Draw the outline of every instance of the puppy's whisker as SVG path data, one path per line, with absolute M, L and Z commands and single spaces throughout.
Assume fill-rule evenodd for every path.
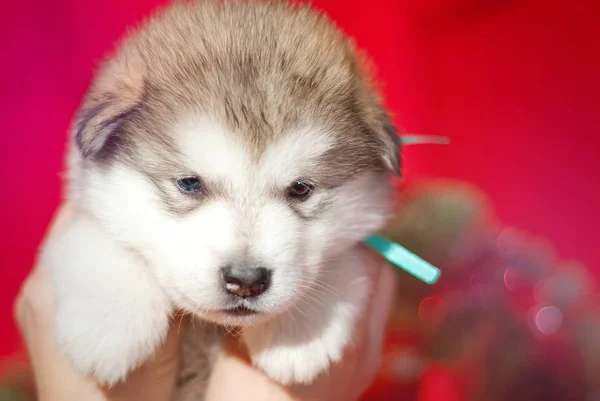
M 332 295 L 333 295 L 337 297 L 338 296 L 342 294 L 334 287 L 330 285 L 326 285 L 328 284 L 323 281 L 319 280 L 312 281 L 312 282 L 308 280 L 303 280 L 305 281 L 301 281 L 297 284 L 300 284 L 304 286 L 303 288 L 309 288 L 313 290 L 318 292 L 318 289 L 325 291 Z
M 316 281 L 312 284 L 323 290 L 335 296 L 337 296 L 341 295 L 341 293 L 338 289 L 322 280 L 314 280 Z
M 317 286 L 316 288 L 313 283 L 307 284 L 301 283 L 297 283 L 296 286 L 297 287 L 306 291 L 303 292 L 317 296 L 318 296 L 320 300 L 325 300 L 330 298 L 332 298 L 327 295 L 333 295 L 335 298 L 339 295 L 331 291 L 324 291 L 324 289 Z
M 302 296 L 298 298 L 297 301 L 311 308 L 314 312 L 318 313 L 320 312 L 316 307 L 315 305 L 314 305 Z M 305 315 L 304 315 L 307 319 L 309 317 Z
M 323 299 L 319 299 L 315 297 L 309 292 L 304 292 L 299 298 L 299 300 L 302 300 L 306 305 L 310 305 L 313 310 L 318 313 L 319 312 L 319 308 L 317 307 L 323 307 L 325 304 Z
M 302 297 L 308 298 L 308 300 L 315 302 L 316 306 L 323 306 L 326 300 L 328 300 L 323 296 L 324 295 L 317 292 L 307 291 L 306 291 L 301 294 L 301 298 Z M 312 289 L 307 287 L 308 291 Z
M 177 313 L 175 317 L 180 317 L 178 326 L 177 331 L 178 336 L 181 332 L 181 329 L 182 323 L 187 314 L 187 312 L 185 311 L 181 311 Z
M 356 259 L 359 257 L 355 255 L 346 255 L 344 256 L 336 257 L 325 259 L 322 260 L 322 263 L 327 263 L 335 261 L 348 260 Z
M 294 304 L 291 306 L 307 320 L 309 320 L 309 316 L 306 313 L 299 305 L 295 304 Z
M 334 269 L 339 269 L 339 266 L 331 266 L 332 262 L 348 261 L 360 258 L 357 256 L 345 256 L 343 257 L 334 258 L 326 259 L 322 260 L 315 263 L 308 262 L 297 265 L 297 266 L 302 268 L 304 267 L 319 266 L 321 272 L 325 273 L 326 272 L 330 272 Z
M 286 308 L 285 315 L 290 317 L 293 321 L 295 326 L 298 327 L 298 322 L 295 316 L 293 315 L 292 310 Z M 291 305 L 295 308 L 297 308 L 297 305 Z

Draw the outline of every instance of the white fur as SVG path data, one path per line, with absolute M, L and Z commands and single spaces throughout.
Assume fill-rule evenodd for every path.
M 315 170 L 318 158 L 333 145 L 329 136 L 317 127 L 303 127 L 272 144 L 257 163 L 239 141 L 221 126 L 203 118 L 191 118 L 175 128 L 180 150 L 187 158 L 187 167 L 210 182 L 227 188 L 227 196 L 206 203 L 184 217 L 174 217 L 166 211 L 150 182 L 134 169 L 118 163 L 106 170 L 83 165 L 77 157 L 71 159 L 71 199 L 80 215 L 61 237 L 48 244 L 45 255 L 52 272 L 58 299 L 57 335 L 79 372 L 93 375 L 103 383 L 114 384 L 150 356 L 166 335 L 169 314 L 177 307 L 217 323 L 244 326 L 243 333 L 255 363 L 273 378 L 284 383 L 310 382 L 334 362 L 340 359 L 370 290 L 354 245 L 383 225 L 389 214 L 389 185 L 381 176 L 366 172 L 333 191 L 332 203 L 313 220 L 301 220 L 285 203 L 272 196 L 298 178 L 310 178 Z M 220 281 L 220 268 L 233 263 L 264 266 L 272 270 L 272 287 L 256 300 L 243 302 L 262 312 L 258 317 L 233 317 L 220 311 L 233 306 Z M 317 187 L 312 197 L 302 207 L 311 212 L 325 194 L 325 189 Z
M 345 347 L 351 342 L 354 327 L 366 304 L 372 284 L 365 274 L 359 249 L 354 249 L 338 259 L 325 264 L 319 279 L 300 299 L 298 303 L 288 312 L 273 319 L 263 325 L 246 327 L 243 332 L 243 336 L 255 365 L 263 370 L 273 379 L 285 384 L 310 383 L 333 363 L 340 361 Z
M 44 266 L 50 266 L 57 302 L 56 328 L 57 340 L 71 358 L 76 369 L 83 374 L 92 375 L 101 382 L 111 385 L 124 378 L 128 372 L 149 358 L 166 334 L 171 306 L 155 279 L 137 257 L 100 231 L 98 225 L 81 214 L 47 244 L 43 256 L 45 260 Z

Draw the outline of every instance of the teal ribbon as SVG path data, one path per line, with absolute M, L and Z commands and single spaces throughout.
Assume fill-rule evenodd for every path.
M 366 244 L 378 252 L 391 263 L 428 284 L 434 284 L 438 279 L 441 273 L 439 269 L 421 258 L 402 246 L 396 243 L 378 235 L 373 235 L 365 240 Z
M 441 271 L 437 268 L 399 244 L 378 235 L 373 235 L 365 240 L 366 244 L 378 252 L 391 263 L 428 284 L 434 284 L 439 278 Z M 420 135 L 405 135 L 398 138 L 401 145 L 435 144 L 446 145 L 450 143 L 449 138 L 440 136 Z

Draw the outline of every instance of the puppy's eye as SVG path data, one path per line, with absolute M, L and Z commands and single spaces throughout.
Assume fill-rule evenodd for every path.
M 201 185 L 200 180 L 198 177 L 185 177 L 187 178 L 178 179 L 177 182 L 178 187 L 184 192 L 189 193 L 197 192 L 201 189 Z
M 314 185 L 308 181 L 296 181 L 288 186 L 287 191 L 287 195 L 291 198 L 300 200 L 304 200 L 308 198 L 312 193 L 314 189 Z

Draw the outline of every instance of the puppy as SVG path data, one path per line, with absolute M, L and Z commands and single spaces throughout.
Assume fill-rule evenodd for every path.
M 400 168 L 397 136 L 364 62 L 348 39 L 325 17 L 307 7 L 270 2 L 203 1 L 173 4 L 129 34 L 98 72 L 74 121 L 68 157 L 68 200 L 77 211 L 77 218 L 44 248 L 45 264 L 50 267 L 57 298 L 56 334 L 77 371 L 112 386 L 151 356 L 164 339 L 172 315 L 179 310 L 211 323 L 237 327 L 255 365 L 282 384 L 309 383 L 341 357 L 370 293 L 370 283 L 361 263 L 359 242 L 382 227 L 391 214 L 392 194 L 390 179 Z

